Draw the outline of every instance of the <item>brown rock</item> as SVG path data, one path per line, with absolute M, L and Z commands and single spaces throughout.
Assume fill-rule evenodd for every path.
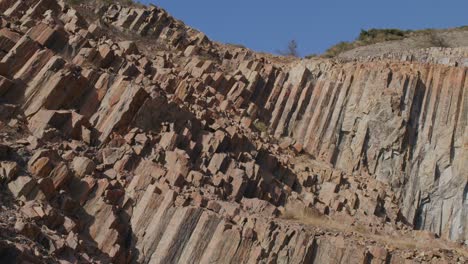
M 208 166 L 208 169 L 213 175 L 220 171 L 224 173 L 227 168 L 228 162 L 228 159 L 227 154 L 221 153 L 215 153 L 212 158 Z
M 15 224 L 15 230 L 16 230 L 21 234 L 33 240 L 35 240 L 41 232 L 38 226 L 32 223 L 27 223 L 21 220 L 18 220 Z
M 49 199 L 55 194 L 55 188 L 54 183 L 51 178 L 43 178 L 38 180 L 38 184 L 40 189 L 45 196 Z
M 336 196 L 337 187 L 339 187 L 335 184 L 330 182 L 326 182 L 322 184 L 321 189 L 319 195 L 319 199 L 324 203 L 327 205 L 331 205 L 330 204 Z
M 166 167 L 167 167 L 169 171 L 173 171 L 179 173 L 182 177 L 186 178 L 190 170 L 190 158 L 185 151 L 178 149 L 174 150 L 176 151 L 168 151 L 167 150 L 165 159 L 166 163 Z
M 91 175 L 94 171 L 96 167 L 96 166 L 92 160 L 86 157 L 74 157 L 72 165 L 76 175 L 79 177 L 83 177 L 86 175 Z
M 19 171 L 19 168 L 17 163 L 16 162 L 4 161 L 0 161 L 0 179 L 3 179 L 7 181 L 8 182 L 14 179 L 17 175 Z
M 66 184 L 67 185 L 72 178 L 72 175 L 69 170 L 66 164 L 67 163 L 61 162 L 52 170 L 50 174 L 50 178 L 52 179 L 55 189 L 63 188 Z
M 93 23 L 89 25 L 88 29 L 89 33 L 90 33 L 97 38 L 100 38 L 103 34 L 101 27 L 100 28 L 97 24 Z
M 369 253 L 373 256 L 372 263 L 379 263 L 383 264 L 386 263 L 388 257 L 388 253 L 386 249 L 382 247 L 377 246 L 373 246 L 369 248 Z
M 171 150 L 175 149 L 177 142 L 178 137 L 176 133 L 174 132 L 167 132 L 163 134 L 159 143 L 159 144 L 162 148 L 167 150 Z
M 36 137 L 40 138 L 44 137 L 47 132 L 49 128 L 54 128 L 60 130 L 65 136 L 70 137 L 76 139 L 82 139 L 82 126 L 87 125 L 87 121 L 80 115 L 73 111 L 67 111 L 39 110 L 31 119 L 28 126 L 33 133 Z
M 135 54 L 139 54 L 139 51 L 137 45 L 132 41 L 123 41 L 118 43 L 119 47 L 122 49 L 123 53 L 123 54 L 128 55 Z
M 233 179 L 231 183 L 232 187 L 232 191 L 231 195 L 234 200 L 239 202 L 242 198 L 247 187 L 246 175 L 244 171 L 240 169 L 234 169 L 230 174 L 230 175 Z
M 188 46 L 184 52 L 184 56 L 189 57 L 190 57 L 197 53 L 198 49 L 198 47 L 193 45 L 189 46 Z
M 371 263 L 402 262 L 407 255 L 409 262 L 464 262 L 450 244 L 434 235 L 413 232 L 402 222 L 418 220 L 418 228 L 437 231 L 443 237 L 464 242 L 466 238 L 463 198 L 466 192 L 464 159 L 466 155 L 466 48 L 433 48 L 367 58 L 349 57 L 348 53 L 361 54 L 367 47 L 342 54 L 349 62 L 322 59 L 300 60 L 273 57 L 238 47 L 211 42 L 204 34 L 189 28 L 160 8 L 113 3 L 95 8 L 100 21 L 89 26 L 79 13 L 93 10 L 94 1 L 79 6 L 54 0 L 0 1 L 0 141 L 12 146 L 5 151 L 0 147 L 0 176 L 9 180 L 7 189 L 19 200 L 35 199 L 21 208 L 21 214 L 28 217 L 28 223 L 18 223 L 17 231 L 35 239 L 12 239 L 7 226 L 0 227 L 7 234 L 0 244 L 0 251 L 20 257 L 28 251 L 38 259 L 14 259 L 20 263 L 78 262 L 93 263 Z M 388 248 L 366 236 L 367 230 L 381 237 L 405 236 L 445 249 L 424 251 L 419 248 Z M 292 201 L 300 204 L 295 220 L 275 218 Z M 311 227 L 308 222 L 328 220 L 323 226 L 338 224 L 345 229 L 321 232 L 322 224 Z M 154 37 L 154 41 L 138 50 L 133 38 L 140 35 Z M 23 159 L 33 152 L 27 168 L 34 177 L 23 176 Z M 6 202 L 0 213 L 0 218 L 8 217 L 15 209 Z M 50 254 L 53 260 L 41 260 L 42 254 Z M 24 139 L 30 131 L 33 135 L 28 144 Z M 52 150 L 36 150 L 39 145 Z M 253 119 L 257 130 L 251 131 Z
M 202 207 L 206 207 L 207 205 L 208 200 L 202 195 L 199 193 L 192 193 L 191 198 L 192 196 L 193 203 L 195 206 Z
M 36 182 L 30 177 L 26 176 L 20 176 L 15 179 L 15 180 L 8 183 L 8 188 L 11 193 L 16 197 L 19 198 L 23 196 L 27 196 L 35 187 L 36 186 Z
M 10 80 L 3 76 L 0 76 L 0 96 L 3 96 L 13 87 L 14 83 Z
M 203 174 L 199 172 L 191 170 L 187 177 L 187 181 L 191 183 L 195 186 L 198 187 L 202 186 L 203 182 Z
M 74 250 L 77 250 L 79 244 L 78 243 L 78 235 L 73 232 L 70 232 L 67 237 L 66 240 L 67 246 Z
M 29 166 L 29 170 L 31 174 L 37 177 L 42 178 L 47 177 L 52 170 L 53 169 L 53 165 L 51 161 L 48 157 L 41 157 L 36 160 L 31 164 Z
M 63 227 L 67 232 L 71 232 L 76 231 L 77 227 L 77 224 L 72 219 L 68 217 L 64 217 Z
M 10 50 L 21 37 L 20 34 L 17 33 L 10 30 L 6 28 L 2 28 L 1 30 L 0 28 L 0 48 L 1 50 L 6 51 Z
M 46 47 L 50 49 L 60 51 L 66 44 L 68 40 L 66 34 L 63 30 L 58 30 L 54 29 L 43 23 L 39 23 L 39 24 L 32 28 L 28 33 L 29 36 L 36 41 L 41 45 Z
M 99 58 L 99 60 L 98 65 L 103 68 L 105 68 L 109 67 L 113 60 L 114 60 L 115 56 L 114 52 L 109 45 L 101 45 L 98 50 Z
M 218 202 L 211 200 L 209 201 L 208 202 L 207 209 L 209 209 L 215 212 L 219 212 L 220 211 L 222 207 L 221 206 Z
M 279 215 L 279 211 L 275 206 L 268 202 L 257 198 L 247 199 L 249 198 L 243 198 L 242 200 L 242 204 L 245 209 L 246 210 L 253 213 L 265 213 L 268 215 L 277 216 Z

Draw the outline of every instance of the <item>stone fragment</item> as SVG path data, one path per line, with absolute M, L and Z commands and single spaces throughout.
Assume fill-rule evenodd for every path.
M 124 54 L 127 55 L 135 54 L 139 54 L 139 51 L 137 45 L 132 41 L 123 41 L 118 43 L 119 47 L 122 49 Z
M 0 75 L 0 96 L 4 96 L 14 85 L 14 83 L 9 79 L 5 77 Z
M 68 40 L 66 33 L 60 29 L 54 29 L 47 25 L 43 23 L 39 23 L 39 24 L 33 27 L 28 33 L 30 37 L 41 45 L 53 50 L 60 51 L 64 48 Z
M 1 30 L 0 28 L 0 50 L 5 51 L 9 51 L 21 37 L 20 34 L 6 28 L 2 28 Z
M 72 165 L 76 175 L 81 178 L 87 175 L 91 175 L 94 171 L 96 167 L 95 163 L 90 159 L 86 157 L 74 157 Z
M 208 169 L 212 174 L 216 174 L 218 172 L 225 172 L 225 171 L 227 168 L 228 163 L 228 159 L 227 154 L 223 153 L 215 153 L 212 158 L 208 166 Z
M 184 52 L 184 56 L 189 57 L 193 56 L 194 55 L 198 52 L 198 47 L 193 45 L 191 45 L 186 48 Z
M 208 202 L 207 209 L 211 210 L 215 212 L 219 212 L 220 211 L 222 207 L 221 206 L 218 202 L 211 200 Z
M 39 158 L 29 165 L 29 172 L 36 177 L 42 178 L 47 177 L 52 170 L 53 169 L 53 165 L 51 160 L 47 157 L 43 157 Z
M 319 198 L 321 201 L 327 205 L 331 205 L 330 204 L 336 196 L 337 187 L 339 187 L 335 184 L 330 182 L 326 182 L 322 184 L 321 189 L 319 194 Z
M 33 189 L 36 185 L 36 183 L 31 177 L 27 176 L 20 176 L 15 179 L 15 180 L 8 183 L 8 189 L 13 195 L 15 197 L 19 198 L 23 196 L 27 196 Z
M 178 149 L 174 150 L 176 151 L 168 151 L 167 150 L 165 159 L 166 163 L 166 167 L 167 167 L 169 171 L 173 171 L 178 173 L 185 178 L 186 178 L 190 170 L 190 158 L 185 151 Z
M 19 171 L 19 168 L 17 163 L 12 161 L 0 161 L 0 178 L 2 181 L 5 180 L 8 182 L 14 179 L 17 175 Z
M 243 198 L 241 202 L 245 210 L 255 213 L 265 213 L 268 215 L 278 216 L 280 212 L 279 211 L 276 206 L 275 206 L 268 202 L 257 198 Z
M 48 199 L 52 198 L 52 197 L 56 192 L 53 180 L 50 178 L 42 178 L 37 181 L 39 188 L 46 197 Z
M 203 174 L 200 172 L 191 170 L 187 177 L 187 181 L 193 184 L 194 186 L 199 187 L 203 185 Z
M 238 202 L 241 200 L 247 187 L 247 183 L 246 179 L 247 177 L 244 171 L 240 169 L 234 169 L 230 174 L 230 175 L 233 179 L 231 183 L 232 187 L 232 191 L 231 195 L 234 200 Z
M 377 246 L 373 246 L 369 248 L 369 252 L 372 256 L 372 262 L 384 264 L 387 261 L 388 257 L 388 253 L 386 249 L 382 247 Z
M 101 28 L 97 24 L 93 23 L 89 25 L 88 29 L 89 33 L 90 33 L 97 38 L 99 38 L 104 34 Z
M 164 149 L 168 150 L 172 150 L 176 147 L 178 135 L 174 132 L 167 132 L 163 134 L 159 143 L 160 146 Z
M 16 231 L 30 239 L 34 240 L 38 237 L 41 232 L 39 227 L 36 225 L 32 223 L 28 223 L 22 220 L 18 220 L 15 224 L 14 228 L 15 228 Z
M 69 182 L 72 178 L 72 176 L 66 164 L 67 163 L 61 162 L 52 170 L 50 174 L 50 178 L 52 179 L 55 189 L 59 189 L 62 188 L 69 183 Z
M 82 139 L 82 126 L 87 126 L 87 122 L 84 117 L 80 115 L 73 111 L 66 111 L 62 110 L 58 111 L 50 110 L 41 110 L 33 116 L 29 122 L 28 126 L 33 133 L 37 138 L 41 138 L 45 136 L 49 128 L 54 128 L 60 130 L 64 136 L 69 137 L 76 139 Z

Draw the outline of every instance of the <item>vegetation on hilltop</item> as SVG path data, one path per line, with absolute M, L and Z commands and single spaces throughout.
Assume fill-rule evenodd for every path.
M 376 29 L 362 30 L 357 38 L 353 41 L 348 42 L 346 41 L 342 41 L 338 43 L 326 50 L 324 54 L 320 55 L 323 57 L 331 58 L 336 56 L 342 53 L 359 47 L 366 46 L 387 41 L 391 41 L 400 40 L 410 37 L 423 36 L 428 36 L 431 44 L 437 47 L 447 47 L 448 45 L 444 39 L 437 35 L 437 29 L 409 30 L 405 30 L 395 29 L 389 28 L 391 29 Z M 468 30 L 468 26 L 464 26 L 454 29 L 457 30 Z M 306 56 L 306 58 L 310 58 L 318 56 L 315 53 L 310 55 Z
M 278 50 L 277 53 L 283 56 L 298 57 L 299 57 L 298 46 L 297 42 L 294 39 L 290 41 L 289 42 L 287 46 L 284 50 Z
M 367 46 L 388 41 L 397 41 L 412 37 L 426 37 L 425 41 L 435 47 L 449 47 L 449 45 L 445 39 L 441 37 L 438 33 L 446 30 L 429 29 L 417 30 L 404 30 L 392 28 L 379 29 L 373 28 L 366 30 L 362 29 L 360 33 L 356 39 L 352 41 L 341 41 L 329 48 L 322 54 L 310 54 L 304 57 L 309 59 L 316 57 L 333 58 L 343 53 L 360 47 Z M 110 4 L 120 4 L 126 6 L 136 6 L 141 7 L 146 6 L 138 0 L 64 0 L 72 5 L 93 4 L 99 3 Z M 285 57 L 301 57 L 298 51 L 298 45 L 295 40 L 291 40 L 288 44 L 287 47 L 281 50 L 277 50 L 276 53 Z M 246 48 L 245 46 L 233 43 L 228 43 L 225 45 L 237 48 Z M 462 26 L 449 30 L 459 30 L 463 31 L 468 30 L 468 26 Z

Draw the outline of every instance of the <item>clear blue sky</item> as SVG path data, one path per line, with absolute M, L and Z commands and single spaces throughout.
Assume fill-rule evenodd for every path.
M 167 10 L 170 14 L 191 26 L 205 33 L 212 39 L 220 42 L 241 44 L 258 51 L 274 52 L 279 49 L 283 49 L 291 39 L 295 39 L 299 46 L 300 55 L 307 55 L 313 53 L 321 53 L 336 42 L 353 40 L 359 33 L 361 29 L 378 28 L 420 29 L 429 28 L 444 28 L 468 25 L 468 0 L 316 0 L 238 0 L 234 1 L 222 0 L 142 0 L 145 4 L 150 2 Z

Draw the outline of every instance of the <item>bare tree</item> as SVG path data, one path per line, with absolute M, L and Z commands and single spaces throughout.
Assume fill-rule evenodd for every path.
M 280 55 L 286 56 L 290 56 L 299 57 L 298 48 L 297 42 L 294 39 L 289 42 L 287 47 L 285 50 L 281 50 L 277 51 Z

